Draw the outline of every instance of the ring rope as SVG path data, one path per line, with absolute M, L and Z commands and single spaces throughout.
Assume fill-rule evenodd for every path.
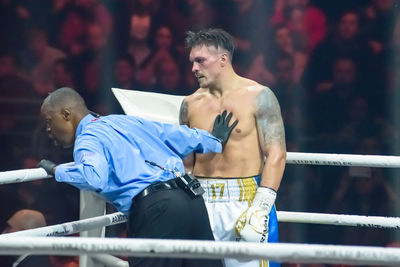
M 110 255 L 104 254 L 94 254 L 96 255 L 91 255 L 91 258 L 96 261 L 108 267 L 129 267 L 129 263 L 128 262 L 116 257 Z
M 370 216 L 348 215 L 338 214 L 316 213 L 297 212 L 277 211 L 278 222 L 302 223 L 334 225 L 363 227 L 380 228 L 391 228 L 400 229 L 400 217 L 386 217 Z M 16 232 L 0 235 L 0 237 L 21 236 L 48 236 L 62 236 L 69 235 L 97 228 L 123 223 L 127 221 L 127 216 L 119 211 L 111 214 L 60 224 L 33 229 Z
M 338 154 L 316 153 L 309 153 L 291 152 L 287 152 L 287 163 L 292 164 L 317 165 L 345 166 L 353 166 L 372 167 L 395 168 L 400 168 L 400 156 L 393 156 L 371 155 L 345 154 Z
M 127 216 L 120 212 L 116 212 L 111 214 L 100 216 L 90 218 L 71 222 L 38 228 L 10 233 L 0 235 L 0 238 L 4 237 L 25 236 L 37 237 L 42 236 L 42 237 L 61 236 L 69 235 L 77 233 L 94 229 L 126 222 L 127 220 Z
M 18 255 L 25 254 L 27 250 L 32 254 L 71 255 L 106 253 L 117 255 L 147 257 L 204 258 L 211 259 L 234 258 L 242 260 L 257 259 L 266 259 L 279 262 L 310 263 L 318 263 L 335 264 L 340 263 L 366 265 L 400 265 L 400 248 L 324 245 L 293 244 L 285 243 L 269 243 L 231 242 L 223 242 L 196 240 L 138 239 L 116 238 L 87 238 L 65 237 L 15 237 L 6 239 L 0 239 L 0 255 Z
M 400 217 L 388 217 L 370 216 L 350 215 L 338 214 L 316 213 L 299 212 L 277 211 L 278 222 L 306 223 L 315 224 L 326 224 L 331 225 L 352 226 L 362 227 L 381 228 L 393 228 L 400 229 Z
M 313 153 L 288 152 L 286 162 L 289 164 L 318 165 L 343 166 L 381 167 L 386 168 L 400 168 L 400 156 L 365 155 L 349 154 L 335 154 Z M 47 178 L 51 177 L 41 168 L 34 168 L 32 169 L 26 169 L 7 171 L 0 172 L 0 184 L 18 183 Z M 64 163 L 69 165 L 73 164 L 73 162 L 69 163 Z
M 54 177 L 52 176 L 47 174 L 47 172 L 42 168 L 32 168 L 30 169 L 23 169 L 7 171 L 0 172 L 0 185 L 3 184 L 19 183 L 26 182 L 43 179 L 50 178 Z M 74 162 L 70 162 L 68 163 L 64 163 L 61 165 L 65 165 L 69 166 L 74 164 Z

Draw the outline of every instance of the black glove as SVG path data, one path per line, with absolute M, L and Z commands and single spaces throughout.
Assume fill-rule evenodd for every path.
M 227 142 L 233 129 L 235 128 L 238 123 L 238 119 L 234 121 L 231 126 L 229 126 L 229 122 L 230 122 L 232 115 L 231 111 L 226 117 L 227 112 L 225 109 L 222 114 L 217 115 L 216 119 L 215 120 L 213 129 L 211 134 L 213 135 L 221 141 L 222 145 L 225 145 Z
M 40 167 L 46 170 L 46 171 L 49 175 L 53 175 L 54 177 L 56 164 L 51 161 L 44 159 L 42 159 L 37 165 L 37 167 Z

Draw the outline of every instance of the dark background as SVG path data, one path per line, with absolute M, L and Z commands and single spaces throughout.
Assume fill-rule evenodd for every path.
M 398 2 L 394 0 L 339 0 L 335 1 L 279 0 L 272 1 L 250 0 L 135 0 L 0 0 L 0 170 L 34 168 L 40 159 L 47 158 L 59 163 L 72 161 L 72 152 L 54 148 L 48 139 L 39 120 L 40 103 L 48 93 L 62 86 L 72 87 L 84 96 L 90 109 L 103 115 L 123 112 L 111 92 L 110 87 L 183 95 L 191 94 L 197 87 L 183 42 L 185 31 L 211 27 L 220 27 L 233 34 L 238 44 L 233 60 L 236 72 L 271 88 L 278 97 L 283 115 L 289 152 L 347 153 L 356 154 L 399 155 L 400 21 Z M 288 165 L 278 195 L 277 210 L 385 216 L 399 216 L 399 172 L 393 169 Z M 0 222 L 4 224 L 11 214 L 22 208 L 38 209 L 44 213 L 49 225 L 77 219 L 79 210 L 78 191 L 70 186 L 49 180 L 26 183 L 0 186 Z M 294 242 L 390 246 L 398 244 L 399 236 L 396 231 L 381 229 L 342 227 L 280 223 L 281 242 Z

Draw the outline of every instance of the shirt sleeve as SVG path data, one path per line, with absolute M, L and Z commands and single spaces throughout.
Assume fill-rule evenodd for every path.
M 60 182 L 65 182 L 75 186 L 81 189 L 94 190 L 98 192 L 102 191 L 102 190 L 106 184 L 108 177 L 108 163 L 103 152 L 102 146 L 96 137 L 88 135 L 84 135 L 77 137 L 79 138 L 75 144 L 74 151 L 74 158 L 75 164 L 71 166 L 63 165 L 56 166 L 55 179 Z
M 157 131 L 158 136 L 165 144 L 182 158 L 194 152 L 199 153 L 208 153 L 212 152 L 221 153 L 222 151 L 222 146 L 221 142 L 207 131 L 195 128 L 190 128 L 185 125 L 181 125 L 179 126 L 171 124 L 167 124 L 156 122 L 152 122 L 149 121 L 145 122 L 146 127 L 152 128 Z

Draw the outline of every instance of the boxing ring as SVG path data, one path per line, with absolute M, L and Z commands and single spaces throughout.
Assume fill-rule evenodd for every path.
M 266 259 L 279 262 L 304 263 L 317 263 L 334 264 L 341 263 L 361 265 L 378 265 L 400 266 L 400 248 L 390 248 L 378 247 L 282 243 L 266 244 L 239 242 L 228 242 L 181 240 L 104 238 L 104 227 L 126 222 L 127 217 L 119 212 L 105 215 L 105 203 L 92 193 L 81 191 L 80 220 L 71 222 L 18 232 L 0 235 L 0 255 L 20 255 L 25 258 L 29 250 L 29 255 L 43 254 L 60 255 L 80 255 L 80 266 L 128 266 L 127 262 L 114 256 L 136 256 L 198 258 L 209 258 Z M 179 107 L 183 97 L 114 89 L 114 93 L 127 114 L 134 114 L 145 118 L 172 123 L 177 123 Z M 353 227 L 393 228 L 400 229 L 400 217 L 385 217 L 278 211 L 277 212 L 279 222 L 335 225 Z M 389 168 L 400 168 L 400 156 L 355 155 L 287 152 L 287 164 L 376 167 Z M 0 184 L 17 183 L 41 179 L 51 178 L 42 168 L 20 170 L 0 172 Z M 80 233 L 80 237 L 62 237 L 62 236 Z

